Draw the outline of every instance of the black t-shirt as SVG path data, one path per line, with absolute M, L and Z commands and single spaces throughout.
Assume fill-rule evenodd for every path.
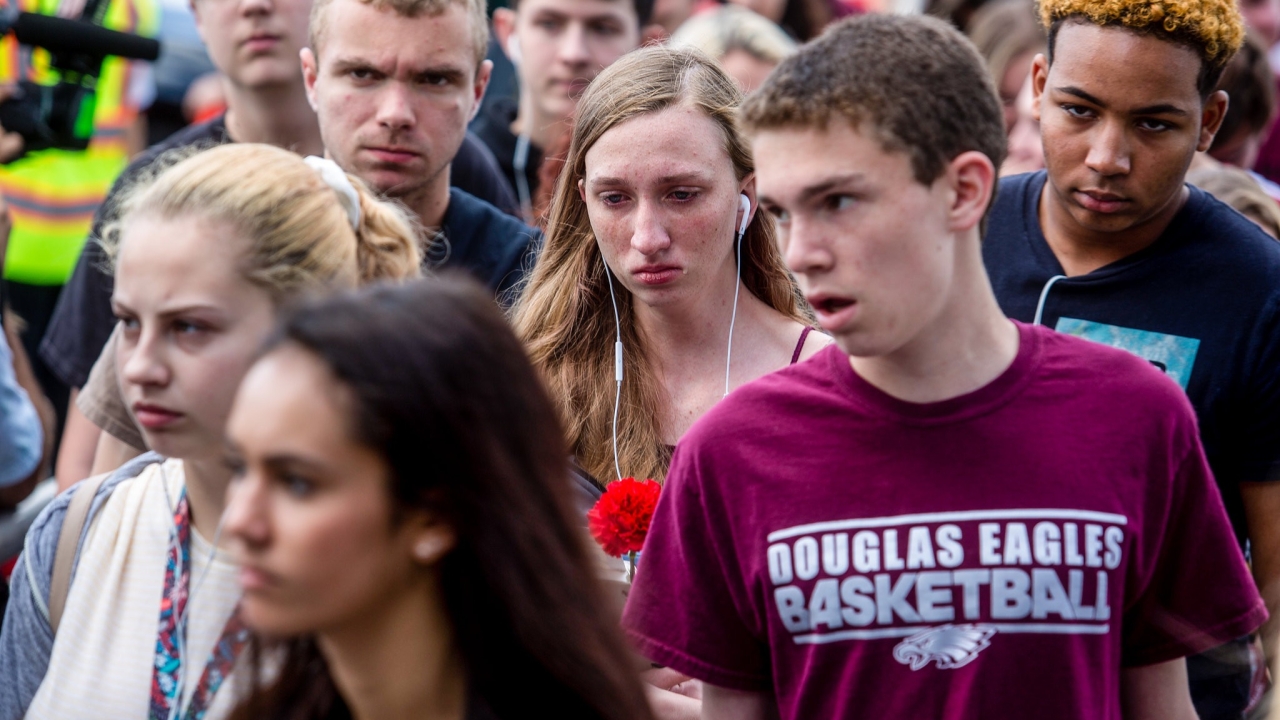
M 472 130 L 491 150 L 508 182 L 514 188 L 519 188 L 516 167 L 518 138 L 509 128 L 515 119 L 518 107 L 515 99 L 499 98 L 483 108 L 481 113 L 472 124 Z M 538 188 L 538 173 L 543 157 L 542 149 L 529 143 L 523 173 L 528 189 L 528 201 L 531 205 Z
M 480 281 L 492 289 L 505 306 L 515 301 L 513 295 L 525 274 L 532 267 L 542 240 L 541 232 L 520 222 L 489 204 L 455 187 L 450 189 L 450 201 L 442 222 L 441 235 L 432 242 L 423 261 L 428 268 L 459 268 L 467 270 Z
M 1043 292 L 1043 325 L 1127 350 L 1153 363 L 1184 388 L 1198 415 L 1202 442 L 1238 539 L 1243 543 L 1246 531 L 1239 483 L 1280 480 L 1280 245 L 1239 213 L 1193 186 L 1189 198 L 1160 237 L 1150 247 L 1085 275 L 1057 280 L 1045 291 L 1053 277 L 1065 274 L 1041 231 L 1037 209 L 1046 178 L 1044 171 L 1002 179 L 984 243 L 984 261 L 1000 305 L 1008 316 L 1028 323 L 1034 319 Z
M 129 164 L 116 181 L 95 215 L 90 234 L 71 277 L 62 292 L 40 347 L 40 356 L 62 381 L 72 387 L 83 387 L 115 324 L 110 305 L 114 280 L 107 270 L 107 259 L 97 240 L 115 199 L 144 170 L 167 151 L 184 147 L 210 147 L 234 141 L 227 133 L 224 116 L 205 123 L 188 127 L 149 149 Z M 478 139 L 468 132 L 451 168 L 451 183 L 503 209 L 511 215 L 518 215 L 518 206 L 492 155 Z M 508 217 L 511 223 L 524 227 L 512 217 Z

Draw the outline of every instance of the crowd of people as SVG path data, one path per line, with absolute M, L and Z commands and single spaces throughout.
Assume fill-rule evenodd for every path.
M 0 340 L 0 506 L 14 507 L 51 473 L 59 491 L 37 514 L 10 569 L 0 640 L 0 718 L 607 718 L 619 720 L 871 718 L 1141 720 L 1267 720 L 1280 640 L 1280 176 L 1280 133 L 1274 133 L 1280 3 L 1260 0 L 963 0 L 909 6 L 820 0 L 523 0 L 492 9 L 482 0 L 190 0 L 226 109 L 116 164 L 95 201 L 75 206 L 86 243 L 51 242 L 48 275 L 30 280 L 42 225 L 21 236 L 35 204 L 21 174 L 108 157 L 24 148 L 28 137 L 0 130 L 13 173 L 15 290 Z M 586 516 L 625 477 L 663 484 L 632 578 L 588 536 Z M 113 153 L 146 93 L 131 85 L 135 103 L 108 103 L 99 120 Z M 151 19 L 91 0 L 58 14 L 115 17 L 120 27 L 146 29 Z

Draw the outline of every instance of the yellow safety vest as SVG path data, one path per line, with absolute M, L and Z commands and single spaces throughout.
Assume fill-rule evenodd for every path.
M 126 134 L 138 115 L 138 108 L 130 106 L 128 98 L 133 63 L 113 56 L 104 61 L 97 85 L 94 135 L 87 151 L 72 151 L 52 149 L 31 153 L 14 162 L 0 166 L 0 190 L 9 205 L 13 223 L 4 270 L 7 279 L 28 284 L 52 286 L 65 284 L 74 267 L 91 226 L 93 214 L 128 161 Z M 22 77 L 44 84 L 55 84 L 58 72 L 50 68 L 48 52 L 41 48 L 21 48 L 11 34 L 0 39 L 0 81 L 13 82 Z M 111 29 L 154 37 L 159 28 L 160 8 L 156 0 L 109 0 L 104 25 Z M 54 15 L 59 0 L 18 0 L 23 11 Z

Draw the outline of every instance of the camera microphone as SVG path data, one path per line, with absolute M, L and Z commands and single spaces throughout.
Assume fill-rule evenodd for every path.
M 160 52 L 160 43 L 156 40 L 126 33 L 109 30 L 93 23 L 7 9 L 0 12 L 0 30 L 13 33 L 20 44 L 40 46 L 54 53 L 68 53 L 97 56 L 115 56 L 139 60 L 156 61 Z

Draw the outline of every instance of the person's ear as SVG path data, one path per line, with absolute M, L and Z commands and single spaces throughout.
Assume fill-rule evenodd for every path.
M 962 232 L 978 226 L 985 214 L 994 192 L 997 176 L 993 163 L 985 154 L 977 151 L 967 151 L 959 155 L 949 163 L 945 176 L 950 185 L 949 227 L 952 231 Z
M 584 203 L 586 202 L 585 189 L 585 183 L 584 179 L 579 179 L 577 183 L 577 188 L 580 198 Z
M 1201 120 L 1201 128 L 1197 146 L 1197 151 L 1204 152 L 1209 150 L 1228 110 L 1229 104 L 1229 98 L 1226 92 L 1220 90 L 1211 93 L 1204 103 Z
M 410 551 L 413 559 L 417 564 L 425 566 L 435 565 L 449 552 L 456 546 L 457 539 L 455 530 L 451 525 L 438 519 L 428 520 L 412 532 Z
M 303 74 L 305 91 L 308 103 L 314 112 L 317 108 L 317 103 L 315 93 L 315 86 L 318 74 L 318 65 L 317 58 L 310 47 L 305 47 L 300 50 L 299 56 Z
M 1041 102 L 1046 87 L 1049 68 L 1047 57 L 1043 53 L 1035 55 L 1031 69 L 1031 77 L 1033 97 L 1032 114 L 1037 122 L 1041 121 Z
M 759 207 L 754 172 L 747 175 L 740 183 L 739 192 L 747 197 L 750 204 L 750 215 L 745 226 L 749 227 L 752 219 L 759 213 Z M 735 230 L 741 221 L 741 217 L 736 217 Z
M 473 88 L 474 92 L 474 102 L 468 117 L 468 122 L 475 118 L 481 107 L 486 90 L 491 78 L 493 63 L 491 60 L 486 59 L 478 67 Z
M 665 43 L 671 36 L 662 25 L 655 23 L 651 23 L 640 29 L 640 41 L 639 46 L 643 47 L 651 45 L 660 45 Z
M 495 37 L 499 45 L 512 63 L 518 65 L 519 61 L 518 43 L 515 39 L 517 12 L 509 8 L 498 8 L 493 11 L 492 22 Z

